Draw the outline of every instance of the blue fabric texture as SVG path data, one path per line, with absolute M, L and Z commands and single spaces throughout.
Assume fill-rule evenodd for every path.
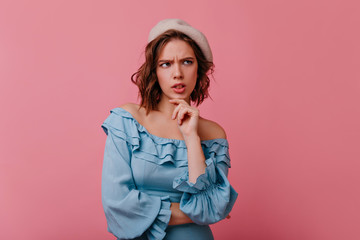
M 105 145 L 102 175 L 102 203 L 107 221 L 108 231 L 119 239 L 134 239 L 145 235 L 149 240 L 166 239 L 167 233 L 175 238 L 181 239 L 180 233 L 176 232 L 176 226 L 167 227 L 171 216 L 170 206 L 171 202 L 180 202 L 180 209 L 192 219 L 194 223 L 186 225 L 188 230 L 195 225 L 207 225 L 215 223 L 225 218 L 230 212 L 238 195 L 227 179 L 228 169 L 231 167 L 227 140 L 222 138 L 201 141 L 202 148 L 206 159 L 206 166 L 205 173 L 199 176 L 194 184 L 188 181 L 187 149 L 185 141 L 158 137 L 149 133 L 130 113 L 122 108 L 114 108 L 101 126 L 107 136 Z M 204 239 L 210 239 L 211 230 L 207 229 L 204 233 Z M 174 235 L 168 232 L 174 230 Z

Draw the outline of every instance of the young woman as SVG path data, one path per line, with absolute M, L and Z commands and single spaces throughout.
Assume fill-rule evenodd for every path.
M 192 103 L 198 106 L 208 95 L 209 79 L 207 75 L 213 68 L 211 49 L 204 35 L 199 31 L 180 19 L 166 19 L 159 22 L 150 32 L 145 52 L 146 61 L 130 79 L 139 87 L 140 105 L 129 103 L 113 109 L 102 125 L 107 137 L 105 147 L 102 177 L 102 201 L 109 231 L 119 239 L 133 239 L 206 240 L 214 239 L 209 225 L 228 217 L 238 195 L 227 179 L 230 162 L 227 139 L 223 128 L 216 123 L 201 117 L 197 108 Z

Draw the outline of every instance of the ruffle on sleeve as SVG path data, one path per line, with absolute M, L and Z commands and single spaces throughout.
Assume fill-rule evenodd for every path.
M 167 227 L 170 220 L 171 214 L 170 205 L 171 205 L 169 196 L 163 196 L 165 197 L 161 197 L 161 204 L 159 213 L 157 217 L 154 222 L 146 232 L 146 235 L 149 240 L 157 240 L 162 239 L 164 238 L 166 234 L 165 230 Z
M 115 108 L 110 110 L 110 114 L 105 120 L 101 126 L 107 136 L 109 131 L 111 131 L 114 136 L 123 140 L 124 140 L 132 146 L 132 150 L 134 150 L 139 147 L 140 138 L 138 130 L 136 124 L 133 123 L 132 117 L 129 113 L 124 110 L 120 108 Z
M 173 182 L 173 188 L 179 191 L 195 194 L 207 188 L 213 184 L 211 183 L 216 183 L 216 172 L 214 164 L 212 158 L 208 158 L 205 162 L 207 166 L 205 170 L 205 173 L 200 175 L 197 179 L 195 183 L 191 183 L 189 180 L 189 174 L 188 170 L 184 171 L 181 175 L 175 178 Z
M 200 225 L 206 225 L 215 223 L 225 218 L 230 212 L 235 202 L 238 195 L 237 193 L 230 184 L 225 174 L 219 166 L 222 164 L 222 168 L 227 168 L 223 163 L 227 161 L 221 161 L 216 164 L 214 158 L 210 156 L 205 162 L 207 166 L 204 174 L 201 174 L 194 183 L 189 182 L 188 169 L 179 176 L 174 179 L 173 186 L 174 189 L 184 192 L 180 201 L 180 209 L 196 223 Z
M 202 148 L 205 156 L 210 156 L 205 158 L 213 157 L 215 159 L 216 159 L 215 163 L 223 162 L 228 166 L 226 167 L 231 168 L 231 165 L 229 153 L 229 147 L 227 139 L 219 138 L 221 139 L 216 139 L 205 141 L 202 142 Z

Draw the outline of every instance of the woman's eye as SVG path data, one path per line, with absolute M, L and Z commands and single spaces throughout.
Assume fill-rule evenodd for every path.
M 183 62 L 187 65 L 189 65 L 193 63 L 191 60 L 186 60 Z
M 167 62 L 166 63 L 162 63 L 161 62 L 160 67 L 165 67 L 169 66 L 169 63 Z

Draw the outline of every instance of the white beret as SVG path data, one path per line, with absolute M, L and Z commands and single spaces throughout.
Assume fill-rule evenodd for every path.
M 207 40 L 207 39 L 203 33 L 198 30 L 194 28 L 184 21 L 180 19 L 164 19 L 157 23 L 151 30 L 149 34 L 148 41 L 149 42 L 150 42 L 160 35 L 166 31 L 170 29 L 174 29 L 184 33 L 196 42 L 202 51 L 206 59 L 211 62 L 213 58 L 211 49 Z

